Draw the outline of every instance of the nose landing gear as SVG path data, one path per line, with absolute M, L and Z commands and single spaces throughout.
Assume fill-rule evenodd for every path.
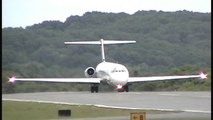
M 129 88 L 128 85 L 120 86 L 122 85 L 117 85 L 117 91 L 120 92 L 125 92 L 123 91 L 128 92 L 129 92 Z

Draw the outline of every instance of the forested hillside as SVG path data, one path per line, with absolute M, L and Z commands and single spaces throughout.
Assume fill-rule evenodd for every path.
M 84 77 L 84 70 L 90 66 L 95 67 L 101 60 L 100 46 L 93 45 L 69 46 L 64 45 L 64 41 L 93 40 L 105 39 L 128 40 L 136 40 L 137 44 L 115 45 L 110 45 L 105 47 L 106 61 L 113 62 L 117 62 L 125 65 L 129 70 L 131 76 L 169 75 L 184 74 L 196 74 L 201 71 L 209 73 L 208 78 L 205 82 L 192 80 L 155 82 L 135 84 L 131 85 L 129 90 L 210 90 L 211 74 L 211 25 L 211 13 L 200 13 L 185 11 L 168 12 L 158 11 L 139 11 L 131 15 L 124 13 L 114 13 L 88 12 L 81 16 L 71 16 L 67 18 L 65 22 L 55 21 L 47 21 L 24 28 L 2 28 L 2 89 L 3 93 L 16 92 L 51 91 L 84 90 L 89 90 L 89 85 L 82 84 L 44 83 L 18 83 L 15 86 L 7 83 L 8 76 L 15 75 L 18 77 Z M 112 90 L 112 88 L 107 86 L 102 86 L 100 90 Z

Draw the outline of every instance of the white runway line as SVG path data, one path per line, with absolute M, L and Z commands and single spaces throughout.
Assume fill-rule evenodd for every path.
M 179 94 L 170 94 L 166 93 L 168 94 L 164 93 L 166 94 L 162 93 L 157 95 L 168 96 L 182 96 Z M 206 98 L 211 98 L 211 96 L 199 96 L 185 95 L 181 95 L 184 96 L 193 97 Z
M 179 96 L 179 94 L 159 94 L 157 95 L 169 96 Z

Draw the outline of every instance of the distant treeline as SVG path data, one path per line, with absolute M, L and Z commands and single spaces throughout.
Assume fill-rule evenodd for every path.
M 105 47 L 106 61 L 113 62 L 117 62 L 126 65 L 129 70 L 131 76 L 171 75 L 188 74 L 196 74 L 202 71 L 209 73 L 208 80 L 204 82 L 198 80 L 153 82 L 137 84 L 133 84 L 129 89 L 135 91 L 147 90 L 151 91 L 156 90 L 210 90 L 211 76 L 210 74 L 211 70 L 211 13 L 201 13 L 185 11 L 168 12 L 158 11 L 139 11 L 131 15 L 124 13 L 114 13 L 88 12 L 81 16 L 71 16 L 67 18 L 65 22 L 55 21 L 47 21 L 24 28 L 3 28 L 2 31 L 2 93 L 21 92 L 48 91 L 60 91 L 75 90 L 73 91 L 89 90 L 89 85 L 82 84 L 44 83 L 18 83 L 14 86 L 7 83 L 8 76 L 15 75 L 18 77 L 84 77 L 84 70 L 90 66 L 95 67 L 101 60 L 100 46 L 89 45 L 87 46 L 64 46 L 65 41 L 92 40 L 106 39 L 127 40 L 136 40 L 137 44 L 123 45 L 110 45 Z M 102 85 L 102 90 L 111 90 L 114 88 Z

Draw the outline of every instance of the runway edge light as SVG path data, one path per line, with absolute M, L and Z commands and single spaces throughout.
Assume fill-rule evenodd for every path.
M 129 120 L 146 120 L 146 112 L 133 112 L 135 113 L 131 113 L 131 119 Z

